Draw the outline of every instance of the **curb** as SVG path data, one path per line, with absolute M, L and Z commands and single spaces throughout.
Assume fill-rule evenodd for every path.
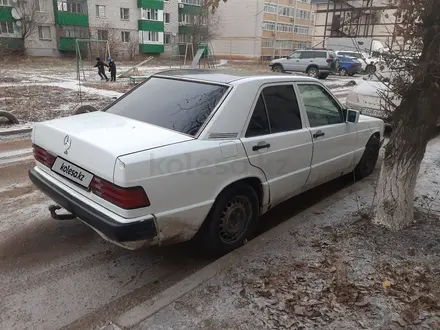
M 337 200 L 343 199 L 352 193 L 360 185 L 364 184 L 363 180 L 341 190 L 335 194 L 328 197 L 309 208 L 299 213 L 275 227 L 252 240 L 247 244 L 218 259 L 200 270 L 158 294 L 150 299 L 143 302 L 122 314 L 110 323 L 122 329 L 129 329 L 137 325 L 200 286 L 214 277 L 221 272 L 241 261 L 242 258 L 259 249 L 269 242 L 273 240 L 290 230 L 296 221 L 300 221 L 304 212 L 313 212 L 332 204 Z
M 16 135 L 21 134 L 28 133 L 32 132 L 32 128 L 24 128 L 22 129 L 17 129 L 13 130 L 13 129 L 10 130 L 0 131 L 0 136 L 5 136 Z

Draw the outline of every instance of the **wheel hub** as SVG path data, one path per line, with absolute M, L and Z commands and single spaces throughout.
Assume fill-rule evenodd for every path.
M 232 243 L 239 239 L 240 237 L 246 229 L 250 215 L 250 202 L 244 197 L 236 197 L 228 203 L 223 211 L 220 223 L 220 238 L 226 243 Z

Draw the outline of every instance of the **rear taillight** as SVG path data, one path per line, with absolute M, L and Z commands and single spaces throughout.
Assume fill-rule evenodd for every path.
M 126 209 L 134 209 L 139 208 L 146 207 L 150 206 L 150 202 L 147 195 L 142 187 L 133 187 L 125 188 L 117 186 L 105 180 L 98 177 L 93 177 L 91 184 L 91 190 L 94 194 L 115 205 L 121 208 Z
M 36 160 L 37 161 L 50 168 L 52 167 L 57 157 L 51 154 L 46 150 L 34 144 L 33 145 L 33 153 Z
M 328 62 L 326 63 L 332 63 L 333 60 L 330 58 L 329 57 L 326 61 Z

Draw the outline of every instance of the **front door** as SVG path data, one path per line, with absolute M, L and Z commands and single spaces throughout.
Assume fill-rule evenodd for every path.
M 341 106 L 333 96 L 323 87 L 319 84 L 311 83 L 298 83 L 297 86 L 299 93 L 301 102 L 306 111 L 314 146 L 312 163 L 310 175 L 305 189 L 309 189 L 347 173 L 352 168 L 357 142 L 357 132 L 356 125 L 346 123 L 343 114 Z
M 293 52 L 283 64 L 285 70 L 288 71 L 300 71 L 300 57 L 302 53 L 300 52 Z
M 264 85 L 261 89 L 252 114 L 249 121 L 245 135 L 241 140 L 252 165 L 261 169 L 264 173 L 270 188 L 270 204 L 275 205 L 301 192 L 309 175 L 312 158 L 312 141 L 309 129 L 304 126 L 303 122 L 307 118 L 302 118 L 293 85 L 292 83 Z

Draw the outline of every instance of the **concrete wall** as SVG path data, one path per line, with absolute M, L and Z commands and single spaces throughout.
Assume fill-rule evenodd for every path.
M 221 2 L 217 13 L 219 17 L 217 36 L 212 43 L 216 57 L 233 58 L 251 58 L 255 59 L 260 58 L 261 54 L 262 23 L 263 19 L 264 0 L 242 0 L 238 1 L 229 1 L 225 3 Z
M 165 55 L 168 56 L 172 54 L 178 54 L 178 35 L 177 37 L 179 23 L 178 22 L 178 0 L 170 0 L 164 2 L 164 16 L 166 13 L 170 14 L 170 23 L 165 23 L 164 19 L 164 28 L 165 34 L 171 34 L 170 39 L 170 44 L 165 44 Z M 171 35 L 174 34 L 174 37 Z
M 56 31 L 54 21 L 53 0 L 39 0 L 40 4 L 40 11 L 37 15 L 37 19 L 31 34 L 26 38 L 25 43 L 25 50 L 28 55 L 35 56 L 58 56 L 59 54 L 57 47 Z M 48 26 L 50 29 L 50 38 L 40 39 L 38 26 Z

